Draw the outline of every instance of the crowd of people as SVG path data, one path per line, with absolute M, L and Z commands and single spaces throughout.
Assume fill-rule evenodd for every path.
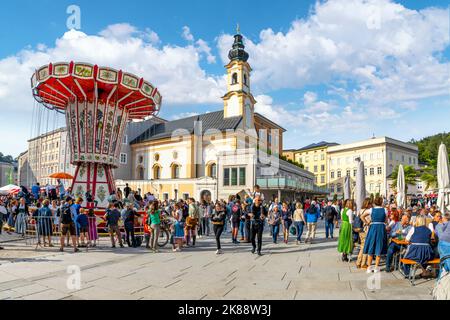
M 368 273 L 380 271 L 381 259 L 385 260 L 385 273 L 393 272 L 393 257 L 403 250 L 402 257 L 415 262 L 422 268 L 421 277 L 432 277 L 431 266 L 426 263 L 438 257 L 444 258 L 450 256 L 450 229 L 449 224 L 450 212 L 441 213 L 434 205 L 421 207 L 417 206 L 404 208 L 400 208 L 394 203 L 388 205 L 382 197 L 366 198 L 360 209 L 356 210 L 354 200 L 346 200 L 341 211 L 342 219 L 338 243 L 338 250 L 342 255 L 342 261 L 349 261 L 349 257 L 354 251 L 355 247 L 359 246 L 358 254 L 356 262 L 357 268 L 365 269 Z M 410 264 L 402 264 L 402 269 L 404 275 L 408 278 L 410 270 Z M 444 265 L 446 269 L 450 271 L 450 261 L 445 261 Z M 397 240 L 404 240 L 405 245 L 399 244 Z M 374 258 L 376 262 L 372 266 Z
M 423 269 L 422 276 L 428 276 L 427 261 L 450 254 L 450 240 L 449 213 L 439 211 L 431 200 L 427 203 L 415 202 L 413 207 L 401 208 L 382 197 L 367 198 L 359 209 L 352 199 L 336 201 L 312 199 L 281 201 L 276 197 L 266 200 L 258 185 L 244 195 L 230 195 L 228 199 L 212 201 L 206 197 L 197 201 L 193 198 L 176 200 L 158 200 L 152 193 L 141 194 L 141 190 L 133 191 L 127 184 L 123 191 L 119 188 L 108 196 L 109 206 L 101 217 L 95 215 L 95 203 L 89 190 L 81 197 L 75 197 L 71 191 L 60 187 L 42 188 L 37 184 L 28 191 L 24 186 L 17 195 L 11 195 L 0 199 L 0 222 L 5 230 L 24 236 L 31 220 L 35 221 L 35 232 L 44 246 L 53 246 L 51 239 L 55 234 L 60 235 L 60 250 L 72 245 L 74 252 L 78 252 L 80 247 L 96 246 L 99 238 L 99 218 L 103 225 L 103 229 L 109 233 L 112 248 L 126 244 L 130 247 L 139 247 L 145 240 L 145 247 L 155 253 L 159 251 L 158 242 L 162 229 L 169 232 L 172 249 L 176 253 L 187 247 L 195 247 L 199 238 L 214 236 L 216 244 L 216 254 L 222 254 L 223 235 L 229 233 L 231 244 L 238 245 L 242 242 L 251 244 L 251 253 L 262 255 L 263 232 L 268 229 L 272 243 L 277 244 L 280 238 L 287 245 L 293 236 L 296 245 L 303 243 L 314 244 L 319 220 L 323 220 L 326 239 L 334 239 L 339 228 L 337 249 L 343 261 L 349 262 L 356 249 L 356 266 L 369 272 L 379 272 L 382 258 L 385 262 L 385 272 L 392 272 L 393 257 L 404 248 L 392 239 L 403 239 L 409 242 L 403 257 L 417 262 Z M 404 273 L 409 274 L 409 265 L 404 265 Z M 82 208 L 81 203 L 87 203 L 87 209 Z M 142 230 L 143 238 L 137 235 Z

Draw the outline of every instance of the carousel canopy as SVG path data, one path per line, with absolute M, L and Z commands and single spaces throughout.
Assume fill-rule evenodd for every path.
M 21 190 L 19 186 L 15 185 L 8 185 L 1 188 L 0 189 L 0 195 L 8 195 L 10 194 L 17 193 Z
M 102 67 L 86 63 L 72 62 L 67 62 L 44 65 L 36 71 L 31 78 L 31 84 L 35 99 L 47 107 L 65 113 L 68 104 L 75 102 L 81 103 L 86 102 L 93 103 L 97 102 L 101 104 L 118 105 L 120 109 L 126 108 L 128 112 L 128 119 L 142 119 L 148 116 L 159 114 L 162 98 L 157 88 L 147 81 L 130 73 L 107 67 Z

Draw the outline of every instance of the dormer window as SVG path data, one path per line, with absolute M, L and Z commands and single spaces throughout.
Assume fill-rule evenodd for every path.
M 238 77 L 237 73 L 233 73 L 232 76 L 232 83 L 233 85 L 238 83 Z

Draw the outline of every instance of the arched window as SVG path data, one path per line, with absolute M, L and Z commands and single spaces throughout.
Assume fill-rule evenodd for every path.
M 138 170 L 138 180 L 144 180 L 144 168 L 141 166 L 139 166 L 137 172 Z
M 153 168 L 153 179 L 157 180 L 161 178 L 161 167 L 159 165 L 155 165 Z
M 247 76 L 248 75 L 244 74 L 244 84 L 247 86 L 248 85 L 247 80 Z
M 172 167 L 172 179 L 179 179 L 180 177 L 180 166 L 177 164 L 173 164 Z
M 237 84 L 238 82 L 238 77 L 237 73 L 233 73 L 232 76 L 232 84 Z
M 217 167 L 216 163 L 211 163 L 208 167 L 208 175 L 209 177 L 216 178 L 217 176 Z

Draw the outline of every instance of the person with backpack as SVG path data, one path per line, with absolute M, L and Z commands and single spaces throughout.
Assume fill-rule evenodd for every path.
M 262 236 L 264 228 L 264 222 L 267 215 L 267 209 L 263 206 L 261 198 L 259 196 L 255 197 L 255 198 L 249 214 L 250 220 L 251 229 L 252 255 L 257 251 L 258 256 L 262 256 L 261 249 L 262 251 Z M 256 241 L 256 236 L 257 238 L 257 244 Z
M 115 204 L 110 203 L 109 207 L 106 212 L 104 218 L 107 222 L 107 226 L 109 229 L 110 236 L 111 240 L 112 248 L 116 248 L 114 235 L 116 235 L 118 239 L 120 247 L 123 248 L 124 246 L 122 240 L 122 238 L 119 226 L 119 221 L 121 216 L 120 213 L 119 209 L 120 205 L 116 202 Z
M 77 241 L 78 246 L 80 246 L 79 240 L 80 232 L 80 226 L 78 222 L 78 216 L 80 215 L 81 205 L 83 201 L 84 200 L 80 197 L 78 198 L 77 198 L 75 202 L 71 207 L 72 216 L 75 226 L 76 235 Z
M 80 212 L 80 213 L 77 217 L 76 223 L 78 224 L 81 244 L 80 243 L 79 247 L 87 247 L 89 228 L 89 221 L 88 217 L 86 213 Z
M 241 241 L 247 241 L 248 235 L 246 235 L 246 229 L 245 224 L 247 211 L 249 206 L 248 205 L 245 201 L 241 203 L 241 215 L 239 224 L 239 228 L 241 236 L 240 242 Z
M 335 220 L 337 220 L 338 214 L 338 213 L 333 205 L 332 207 L 332 203 L 330 200 L 324 210 L 324 217 L 326 236 L 327 240 L 330 236 L 332 240 L 334 237 L 333 233 L 335 224 Z
M 51 240 L 52 235 L 53 237 L 52 213 L 50 207 L 49 209 L 50 201 L 47 199 L 42 202 L 44 203 L 41 208 L 39 203 L 38 205 L 38 209 L 34 212 L 33 217 L 36 221 L 36 225 L 38 237 L 38 242 L 40 245 L 41 235 L 43 238 L 44 247 L 46 247 L 46 239 L 47 237 L 49 247 L 53 247 Z
M 361 218 L 364 213 L 372 207 L 372 202 L 371 198 L 366 198 L 363 202 L 361 209 L 358 212 L 355 218 L 353 225 L 353 230 L 358 233 L 360 245 L 360 249 L 358 255 L 356 263 L 356 268 L 368 269 L 366 264 L 367 260 L 367 255 L 363 254 L 364 244 L 365 246 L 365 241 L 368 229 L 368 225 Z
M 158 252 L 158 239 L 160 234 L 161 216 L 161 211 L 159 208 L 159 204 L 156 200 L 154 202 L 150 204 L 150 208 L 148 212 L 148 216 L 147 223 L 150 227 L 151 234 L 150 239 L 150 245 L 153 252 L 156 253 Z
M 307 242 L 312 243 L 312 242 L 315 238 L 316 231 L 317 227 L 317 223 L 320 216 L 320 211 L 317 207 L 315 201 L 312 201 L 309 207 L 306 211 L 305 217 L 307 224 L 307 233 L 305 243 Z
M 200 227 L 202 236 L 210 236 L 210 216 L 212 212 L 212 208 L 210 203 L 207 200 L 203 199 L 200 208 L 202 214 L 201 215 Z
M 77 243 L 75 223 L 73 218 L 72 211 L 71 207 L 73 206 L 73 199 L 70 197 L 68 197 L 64 206 L 61 211 L 61 216 L 60 218 L 61 226 L 60 251 L 63 252 L 64 248 L 65 238 L 69 233 L 72 240 L 72 243 L 74 248 L 74 252 L 79 252 L 79 249 L 77 247 Z
M 220 238 L 224 230 L 224 226 L 226 218 L 226 211 L 223 205 L 219 203 L 217 203 L 214 210 L 213 211 L 211 217 L 211 222 L 212 220 L 214 234 L 215 236 L 217 249 L 216 254 L 222 254 L 222 252 Z
M 341 213 L 342 221 L 339 234 L 338 246 L 338 250 L 342 255 L 342 261 L 349 262 L 348 255 L 352 253 L 353 249 L 353 236 L 352 238 L 353 230 L 352 225 L 353 221 L 354 211 L 354 201 L 349 199 L 348 198 L 345 202 L 344 208 Z
M 237 239 L 239 231 L 239 226 L 241 218 L 242 213 L 241 212 L 241 205 L 240 200 L 236 200 L 232 206 L 231 209 L 231 217 L 232 237 L 232 243 L 237 244 L 241 243 L 237 240 Z
M 227 225 L 228 221 L 231 221 L 232 211 L 232 206 L 234 205 L 235 201 L 236 200 L 235 195 L 230 195 L 228 199 L 228 202 L 225 207 L 226 215 L 227 215 L 226 218 L 224 225 L 224 231 L 226 234 L 227 230 Z M 232 228 L 230 228 L 230 233 L 232 232 Z
M 277 197 L 274 197 L 273 201 L 270 204 L 268 209 L 269 213 L 269 214 L 274 211 L 273 210 L 276 206 L 278 209 L 277 213 L 278 212 L 281 212 L 282 206 Z M 270 223 L 269 226 L 270 237 L 271 236 L 273 235 L 273 227 Z
M 126 241 L 129 247 L 137 248 L 137 244 L 134 230 L 135 226 L 136 216 L 136 212 L 132 203 L 128 203 L 127 206 L 124 216 L 124 224 L 126 235 Z M 130 236 L 131 238 L 131 243 L 130 240 Z
M 199 221 L 199 209 L 195 202 L 195 198 L 190 198 L 189 200 L 188 213 L 188 217 L 186 218 L 185 231 L 186 242 L 187 246 L 190 246 L 190 239 L 192 239 L 192 245 L 194 248 L 196 244 L 197 228 Z

